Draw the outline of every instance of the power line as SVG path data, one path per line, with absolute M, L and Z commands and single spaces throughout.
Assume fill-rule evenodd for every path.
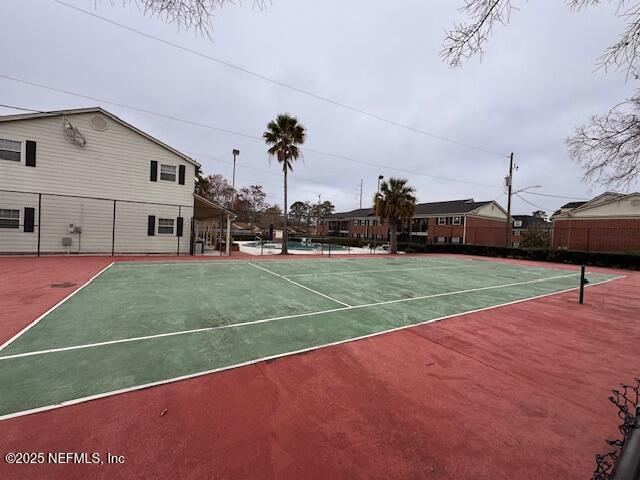
M 547 197 L 572 200 L 585 201 L 589 200 L 590 199 L 573 197 L 562 196 L 550 194 L 545 194 L 536 192 L 526 191 L 527 192 L 522 192 L 520 193 L 525 193 L 531 195 L 536 195 L 540 196 Z
M 203 157 L 222 163 L 229 164 L 233 164 L 233 162 L 228 160 L 223 160 L 218 157 L 206 154 L 196 152 L 185 149 L 179 149 L 182 151 L 197 157 Z M 244 169 L 244 168 L 281 177 L 282 175 L 280 172 L 264 169 L 245 164 L 238 162 L 237 165 L 238 169 Z M 304 181 L 333 188 L 339 190 L 334 184 L 325 183 L 296 174 L 295 178 Z M 347 193 L 338 192 L 339 195 L 347 196 Z
M 535 207 L 541 210 L 545 210 L 544 208 L 527 200 L 520 195 L 520 193 L 515 193 L 516 196 L 526 203 Z
M 213 130 L 223 133 L 242 137 L 263 142 L 262 137 L 257 136 L 222 128 L 181 118 L 171 115 L 157 112 L 113 101 L 87 95 L 55 87 L 29 80 L 22 79 L 1 73 L 0 78 L 4 78 L 13 81 L 57 92 L 82 98 L 96 102 L 109 104 L 139 112 L 178 122 Z M 486 184 L 441 176 L 437 176 L 399 168 L 356 159 L 342 155 L 303 147 L 303 151 L 331 157 L 348 161 L 409 174 L 422 176 L 435 179 L 467 184 L 495 189 L 496 185 Z
M 162 43 L 180 50 L 220 64 L 230 68 L 290 90 L 294 91 L 298 93 L 369 117 L 385 123 L 446 142 L 485 153 L 501 157 L 505 157 L 506 155 L 495 152 L 476 146 L 455 140 L 424 130 L 389 119 L 382 116 L 309 91 L 280 81 L 265 75 L 197 51 L 130 27 L 115 21 L 59 0 L 52 0 L 58 4 L 95 18 L 131 32 Z
M 38 113 L 44 113 L 43 111 L 25 108 L 14 106 L 4 104 L 0 104 L 0 107 L 8 108 L 11 109 L 24 111 Z

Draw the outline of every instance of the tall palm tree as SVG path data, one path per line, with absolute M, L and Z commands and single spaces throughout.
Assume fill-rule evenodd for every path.
M 392 177 L 387 181 L 381 182 L 380 191 L 374 196 L 374 209 L 377 216 L 389 224 L 390 230 L 390 249 L 391 253 L 397 253 L 397 233 L 398 225 L 402 222 L 410 219 L 414 215 L 416 202 L 415 189 L 407 184 L 408 180 Z
M 268 151 L 270 158 L 274 156 L 282 166 L 284 175 L 284 224 L 283 243 L 281 253 L 287 254 L 288 229 L 287 194 L 287 181 L 288 171 L 293 169 L 293 162 L 299 158 L 300 154 L 299 146 L 303 144 L 305 140 L 306 131 L 303 125 L 299 123 L 297 118 L 286 114 L 279 114 L 274 121 L 270 121 L 267 126 L 267 130 L 263 134 L 263 138 L 269 147 Z

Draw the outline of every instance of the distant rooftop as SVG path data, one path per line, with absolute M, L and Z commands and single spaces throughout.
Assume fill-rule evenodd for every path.
M 576 202 L 570 202 L 566 204 L 561 207 L 563 209 L 571 209 L 578 208 L 588 202 L 584 201 L 578 201 Z
M 462 199 L 460 200 L 438 202 L 432 202 L 416 204 L 415 214 L 418 215 L 457 214 L 467 213 L 491 202 L 487 201 L 476 202 L 472 199 Z M 336 219 L 373 216 L 374 212 L 373 208 L 364 208 L 345 212 L 339 212 L 327 217 Z

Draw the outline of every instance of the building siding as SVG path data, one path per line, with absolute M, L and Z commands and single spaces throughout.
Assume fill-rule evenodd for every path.
M 158 235 L 150 238 L 147 234 L 147 216 L 177 218 L 179 207 L 184 219 L 184 230 L 180 248 L 181 253 L 188 253 L 189 247 L 191 217 L 193 213 L 193 179 L 195 175 L 195 165 L 138 133 L 98 112 L 68 115 L 69 121 L 78 128 L 87 140 L 86 147 L 81 147 L 71 142 L 64 133 L 62 116 L 18 120 L 0 123 L 0 137 L 22 142 L 21 162 L 0 160 L 0 207 L 21 209 L 21 223 L 24 207 L 35 207 L 36 227 L 32 233 L 24 232 L 22 224 L 19 230 L 0 229 L 0 253 L 35 253 L 37 246 L 38 227 L 40 231 L 42 253 L 57 253 L 67 251 L 62 245 L 62 237 L 71 237 L 73 243 L 69 251 L 77 253 L 111 253 L 113 232 L 113 200 L 117 200 L 116 207 L 115 253 L 176 253 L 178 244 L 176 236 Z M 25 166 L 25 140 L 37 141 L 36 168 Z M 176 167 L 176 182 L 170 182 L 159 180 L 160 165 L 165 163 Z M 102 133 L 90 127 L 91 118 L 100 115 L 107 123 L 108 129 Z M 152 159 L 158 162 L 158 182 L 150 182 L 150 167 Z M 42 225 L 38 225 L 38 193 L 42 193 Z M 177 180 L 180 165 L 185 167 L 185 185 L 180 185 Z M 83 233 L 69 233 L 67 226 L 72 223 L 81 227 Z

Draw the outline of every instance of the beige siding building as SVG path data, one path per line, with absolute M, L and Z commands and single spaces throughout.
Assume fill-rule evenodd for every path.
M 199 163 L 100 108 L 81 109 L 0 117 L 0 253 L 170 253 L 188 254 L 190 249 L 191 225 L 194 209 L 194 177 Z

